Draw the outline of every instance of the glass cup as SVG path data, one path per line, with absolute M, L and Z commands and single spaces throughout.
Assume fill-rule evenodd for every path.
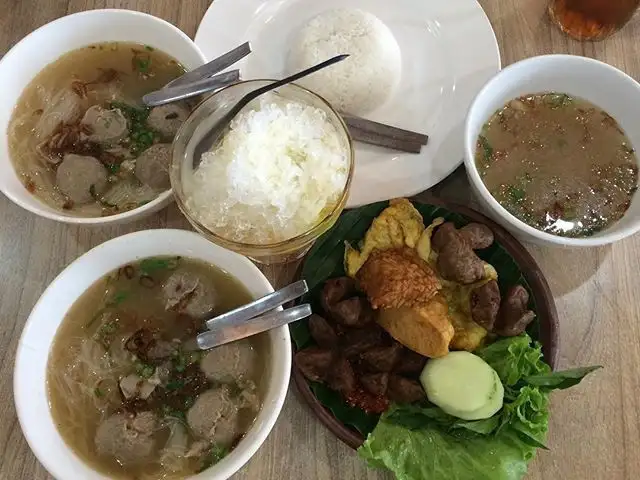
M 585 40 L 598 41 L 606 38 L 620 29 L 629 21 L 640 4 L 640 0 L 552 0 L 547 10 L 553 22 L 557 24 L 562 31 L 574 38 L 581 41 Z
M 206 144 L 207 135 L 233 106 L 247 93 L 273 82 L 273 80 L 252 80 L 243 82 L 224 88 L 200 103 L 185 122 L 176 136 L 173 146 L 173 158 L 170 172 L 171 184 L 178 207 L 197 231 L 214 243 L 248 257 L 257 263 L 266 264 L 286 263 L 297 260 L 306 254 L 316 239 L 332 227 L 344 209 L 352 180 L 354 168 L 354 151 L 352 141 L 346 125 L 339 114 L 320 96 L 295 84 L 290 84 L 275 90 L 276 94 L 283 98 L 313 106 L 325 112 L 328 120 L 338 132 L 348 163 L 347 181 L 336 203 L 327 211 L 306 231 L 294 237 L 277 243 L 267 244 L 254 244 L 238 242 L 223 236 L 202 224 L 188 206 L 186 201 L 185 186 L 194 172 L 194 158 L 198 160 L 204 151 L 200 145 Z

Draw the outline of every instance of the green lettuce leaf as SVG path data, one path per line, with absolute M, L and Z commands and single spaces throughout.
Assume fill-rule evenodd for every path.
M 516 399 L 512 402 L 506 402 L 502 410 L 499 414 L 501 418 L 499 430 L 503 428 L 507 428 L 515 431 L 523 442 L 531 446 L 541 448 L 548 449 L 544 444 L 548 427 L 548 395 L 535 387 L 526 386 L 521 388 Z
M 551 369 L 543 360 L 541 346 L 537 341 L 532 346 L 532 341 L 528 334 L 525 333 L 519 336 L 501 339 L 483 348 L 475 353 L 486 361 L 497 373 L 505 387 L 513 387 L 525 377 L 534 375 L 550 373 Z
M 388 422 L 383 415 L 375 430 L 369 436 L 358 452 L 361 458 L 365 459 L 372 468 L 386 468 L 393 472 L 398 480 L 519 480 L 526 474 L 528 461 L 534 456 L 536 448 L 522 441 L 519 435 L 510 429 L 504 429 L 495 435 L 458 436 L 455 432 L 447 434 L 435 426 L 412 430 Z
M 563 371 L 551 372 L 544 374 L 529 375 L 524 379 L 526 383 L 539 387 L 546 390 L 564 389 L 569 388 L 580 383 L 585 376 L 590 373 L 603 367 L 601 366 L 592 366 L 588 367 L 582 367 Z
M 472 421 L 462 420 L 446 413 L 437 406 L 430 404 L 419 405 L 411 404 L 405 404 L 403 405 L 392 405 L 385 415 L 385 420 L 390 423 L 414 430 L 436 425 L 440 426 L 443 430 L 448 431 L 459 430 L 458 435 L 464 435 L 463 430 L 468 430 L 470 433 L 487 435 L 496 430 L 500 424 L 500 420 L 497 415 L 488 419 Z
M 478 354 L 497 371 L 505 387 L 505 404 L 495 416 L 485 420 L 466 422 L 446 414 L 439 408 L 431 404 L 394 406 L 382 416 L 375 429 L 357 452 L 370 466 L 390 469 L 399 480 L 519 480 L 526 474 L 528 462 L 533 458 L 538 448 L 546 449 L 545 442 L 548 429 L 549 413 L 549 393 L 552 389 L 561 388 L 574 384 L 597 367 L 591 367 L 552 374 L 548 365 L 543 362 L 540 345 L 526 334 L 500 340 L 482 349 Z

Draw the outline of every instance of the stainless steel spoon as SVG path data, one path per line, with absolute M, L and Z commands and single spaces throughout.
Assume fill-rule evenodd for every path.
M 347 54 L 342 54 L 331 58 L 316 65 L 280 80 L 259 88 L 245 95 L 216 123 L 214 128 L 206 135 L 208 145 L 215 145 L 233 119 L 237 116 L 239 112 L 251 102 L 260 96 L 268 92 L 298 80 L 318 71 L 344 60 L 350 56 Z M 198 166 L 202 155 L 198 155 L 194 157 L 194 168 Z
M 308 292 L 308 286 L 305 280 L 300 280 L 296 282 L 247 304 L 208 320 L 206 324 L 208 330 L 200 334 L 195 338 L 184 343 L 183 348 L 190 350 L 203 350 L 244 338 L 308 317 L 312 312 L 309 304 L 304 304 L 285 310 L 273 311 L 274 309 L 300 297 Z
M 175 87 L 181 85 L 186 85 L 212 76 L 231 66 L 251 53 L 251 47 L 249 41 L 245 43 L 201 66 L 188 72 L 166 84 L 163 88 Z
M 183 344 L 183 348 L 188 351 L 207 350 L 228 343 L 255 335 L 290 323 L 304 319 L 312 314 L 311 306 L 308 304 L 304 304 L 284 310 L 271 312 L 245 321 L 225 325 L 215 326 L 209 330 L 202 333 L 193 339 L 189 340 Z
M 239 70 L 231 70 L 231 71 L 185 84 L 180 84 L 176 86 L 166 87 L 143 96 L 142 100 L 145 105 L 152 107 L 187 99 L 208 92 L 217 90 L 224 87 L 238 82 L 240 78 Z

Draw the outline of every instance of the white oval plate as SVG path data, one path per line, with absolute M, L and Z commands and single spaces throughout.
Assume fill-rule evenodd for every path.
M 366 118 L 428 134 L 430 143 L 418 154 L 407 154 L 356 143 L 356 170 L 347 207 L 355 207 L 377 201 L 416 194 L 438 183 L 451 173 L 463 161 L 463 125 L 470 103 L 483 85 L 500 69 L 500 54 L 493 29 L 481 6 L 474 0 L 326 0 L 322 2 L 315 0 L 215 0 L 206 13 L 197 31 L 195 42 L 208 59 L 212 59 L 246 41 L 251 41 L 253 52 L 239 64 L 244 79 L 283 77 L 289 41 L 300 27 L 312 17 L 325 10 L 339 8 L 357 8 L 374 14 L 392 30 L 402 52 L 402 78 L 394 96 Z

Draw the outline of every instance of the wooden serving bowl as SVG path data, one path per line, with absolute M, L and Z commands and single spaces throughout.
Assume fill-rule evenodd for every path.
M 529 285 L 536 307 L 540 334 L 538 339 L 541 343 L 545 361 L 554 369 L 556 365 L 558 344 L 558 316 L 554 300 L 548 284 L 541 270 L 533 258 L 521 243 L 505 229 L 484 215 L 468 207 L 435 198 L 430 198 L 428 204 L 437 206 L 466 217 L 469 221 L 485 224 L 493 231 L 496 242 L 502 246 L 512 257 L 519 267 L 523 276 Z M 341 440 L 353 449 L 360 447 L 364 443 L 364 438 L 361 433 L 343 424 L 318 400 L 310 388 L 306 379 L 294 363 L 292 370 L 292 375 L 295 383 L 302 397 L 322 423 Z M 415 203 L 428 203 L 417 200 L 411 200 Z

